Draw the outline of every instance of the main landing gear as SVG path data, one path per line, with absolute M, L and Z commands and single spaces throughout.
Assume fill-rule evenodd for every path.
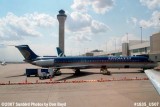
M 80 69 L 76 69 L 74 70 L 75 74 L 76 75 L 80 74 Z
M 60 69 L 55 69 L 54 71 L 54 75 L 57 76 L 61 75 L 61 73 Z
M 104 75 L 111 75 L 111 72 L 107 70 L 107 67 L 106 66 L 102 66 L 100 70 L 100 74 L 101 73 Z

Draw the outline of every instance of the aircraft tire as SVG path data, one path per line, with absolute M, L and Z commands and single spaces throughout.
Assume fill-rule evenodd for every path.
M 30 77 L 30 75 L 27 75 L 27 77 Z
M 59 70 L 57 71 L 55 71 L 54 75 L 57 76 L 61 75 L 61 71 Z

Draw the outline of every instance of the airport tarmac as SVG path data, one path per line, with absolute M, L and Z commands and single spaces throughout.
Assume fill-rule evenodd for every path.
M 18 85 L 0 85 L 0 100 L 1 106 L 5 106 L 5 104 L 13 103 L 15 107 L 21 104 L 26 104 L 25 107 L 31 106 L 34 107 L 44 107 L 48 105 L 48 107 L 86 107 L 107 107 L 105 106 L 112 107 L 143 107 L 146 103 L 146 107 L 150 104 L 156 104 L 160 103 L 160 97 L 149 80 L 134 80 L 130 81 L 120 81 L 100 82 L 96 82 L 74 83 L 69 83 L 47 84 L 40 84 Z M 103 78 L 104 79 L 111 79 L 113 78 L 118 79 L 126 77 L 127 78 L 147 78 L 146 74 L 140 72 L 140 69 L 109 69 L 113 75 L 101 75 L 99 69 L 82 70 L 82 73 L 79 75 L 74 75 L 72 70 L 66 69 L 62 71 L 62 75 L 54 77 L 52 81 L 59 80 L 57 81 L 70 80 L 68 81 L 77 80 L 95 80 Z M 25 68 L 38 68 L 29 64 L 9 64 L 5 66 L 0 66 L 0 82 L 23 82 L 27 79 L 28 82 L 36 82 L 36 80 L 44 82 L 45 81 L 50 81 L 49 79 L 41 80 L 37 77 L 28 77 L 24 76 Z M 153 107 L 158 107 L 158 105 Z

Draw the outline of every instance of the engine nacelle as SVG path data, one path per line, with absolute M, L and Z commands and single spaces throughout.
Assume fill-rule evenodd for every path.
M 33 64 L 38 65 L 36 66 L 47 67 L 53 67 L 54 63 L 54 59 L 50 59 L 46 60 L 38 60 L 33 62 Z

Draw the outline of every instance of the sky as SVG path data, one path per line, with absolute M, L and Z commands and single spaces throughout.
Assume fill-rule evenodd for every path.
M 149 40 L 150 36 L 155 33 L 160 31 L 160 0 L 0 0 L 0 60 L 13 61 L 21 61 L 24 59 L 20 53 L 15 47 L 5 45 L 19 45 L 28 44 L 35 53 L 39 55 L 57 55 L 56 48 L 58 45 L 58 30 L 59 24 L 57 18 L 58 11 L 62 9 L 66 12 L 67 18 L 65 24 L 65 55 L 80 55 L 86 52 L 91 51 L 95 49 L 99 49 L 107 52 L 121 49 L 121 44 L 130 40 L 140 40 L 141 36 L 141 31 L 140 27 L 142 27 L 142 36 L 143 40 Z

